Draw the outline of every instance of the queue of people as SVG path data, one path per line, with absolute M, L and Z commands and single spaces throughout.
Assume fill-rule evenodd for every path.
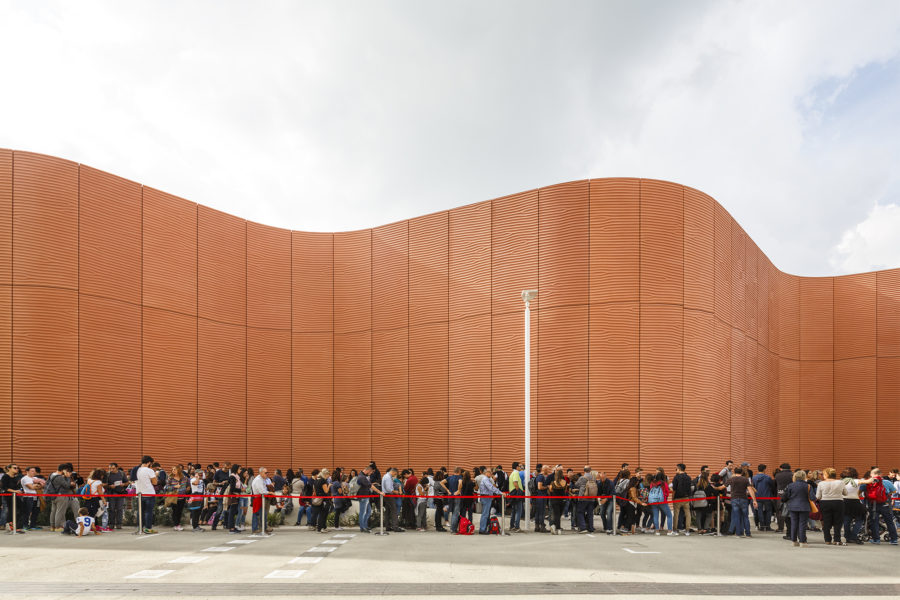
M 122 529 L 126 505 L 139 512 L 144 533 L 157 533 L 153 523 L 158 510 L 169 510 L 174 531 L 184 531 L 185 510 L 193 533 L 221 527 L 230 533 L 244 532 L 249 515 L 252 533 L 271 532 L 273 521 L 280 524 L 296 510 L 295 524 L 322 533 L 342 528 L 344 516 L 356 502 L 359 532 L 372 533 L 374 508 L 384 510 L 377 518 L 387 532 L 427 531 L 429 509 L 434 530 L 466 534 L 479 511 L 478 534 L 487 535 L 500 529 L 499 516 L 508 513 L 510 533 L 522 532 L 526 494 L 532 500 L 530 517 L 537 532 L 559 535 L 565 532 L 593 533 L 597 515 L 603 532 L 624 534 L 687 535 L 720 534 L 751 538 L 751 515 L 757 531 L 778 531 L 795 546 L 806 547 L 808 531 L 821 531 L 826 545 L 898 543 L 894 506 L 900 509 L 900 473 L 895 468 L 885 477 L 876 466 L 860 477 L 855 469 L 814 471 L 794 470 L 785 462 L 770 475 L 766 464 L 737 466 L 730 460 L 716 473 L 704 464 L 692 478 L 685 464 L 676 464 L 671 479 L 662 467 L 647 471 L 624 464 L 612 478 L 585 465 L 582 470 L 538 464 L 527 478 L 522 464 L 514 462 L 508 474 L 501 466 L 427 470 L 417 475 L 413 469 L 388 468 L 383 475 L 374 462 L 359 470 L 319 468 L 306 475 L 302 469 L 273 472 L 234 464 L 177 464 L 166 470 L 149 455 L 127 472 L 116 463 L 92 470 L 85 480 L 67 462 L 45 477 L 35 465 L 21 471 L 17 464 L 8 464 L 0 480 L 2 499 L 0 525 L 23 532 L 41 529 L 37 522 L 41 509 L 50 504 L 49 527 L 51 531 L 84 530 L 85 516 L 91 533 Z

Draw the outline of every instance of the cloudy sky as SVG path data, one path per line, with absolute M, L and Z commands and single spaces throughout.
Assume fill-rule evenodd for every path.
M 780 269 L 797 274 L 822 275 L 900 266 L 900 2 L 575 1 L 243 2 L 45 2 L 0 0 L 0 146 L 46 153 L 72 159 L 258 222 L 304 230 L 348 230 L 372 226 L 549 184 L 588 177 L 629 176 L 669 179 L 707 191 L 729 210 Z

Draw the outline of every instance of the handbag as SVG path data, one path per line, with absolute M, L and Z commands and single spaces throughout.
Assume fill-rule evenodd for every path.
M 809 500 L 810 506 L 810 513 L 809 518 L 813 520 L 821 520 L 822 516 L 819 511 L 819 507 L 818 507 L 813 500 Z
M 312 506 L 321 506 L 324 501 L 324 498 L 317 495 L 315 488 L 315 486 L 313 486 L 313 492 L 314 496 L 311 501 Z

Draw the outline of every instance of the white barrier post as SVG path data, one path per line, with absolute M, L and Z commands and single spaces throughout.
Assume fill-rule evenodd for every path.
M 722 536 L 721 529 L 721 496 L 717 496 L 717 536 Z
M 14 536 L 17 532 L 18 527 L 17 524 L 17 509 L 16 504 L 17 494 L 16 490 L 11 490 L 12 496 L 10 497 L 12 505 L 12 533 Z
M 614 490 L 611 501 L 613 502 L 613 510 L 611 528 L 612 526 L 612 535 L 617 535 L 617 529 L 618 529 L 616 521 L 617 514 L 617 505 L 615 492 Z
M 379 532 L 374 535 L 384 536 L 389 534 L 384 530 L 384 509 L 383 494 L 379 494 L 379 503 L 380 509 L 379 507 L 380 525 Z
M 505 529 L 505 499 L 502 492 L 500 496 L 501 504 L 501 518 L 500 522 L 501 530 L 501 535 L 508 535 Z
M 139 491 L 136 496 L 137 496 L 138 509 L 137 513 L 138 515 L 137 524 L 138 528 L 137 535 L 143 535 L 143 530 L 142 507 L 142 495 Z

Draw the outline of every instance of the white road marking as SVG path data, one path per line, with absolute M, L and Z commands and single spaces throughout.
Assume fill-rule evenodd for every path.
M 205 552 L 223 552 L 230 551 L 236 548 L 233 546 L 216 546 L 214 547 L 210 547 L 201 551 Z
M 300 556 L 302 557 L 297 557 L 288 562 L 290 564 L 315 564 L 321 561 L 325 557 L 310 557 Z
M 298 578 L 303 575 L 307 571 L 303 570 L 275 570 L 264 576 L 264 578 Z
M 159 533 L 152 534 L 148 534 L 136 535 L 135 538 L 137 540 L 146 539 L 148 538 L 166 534 L 170 532 L 157 532 Z
M 629 548 L 623 548 L 624 551 L 634 554 L 658 554 L 661 552 L 649 551 L 636 551 Z
M 184 556 L 178 557 L 172 560 L 168 561 L 168 563 L 190 563 L 188 564 L 198 563 L 209 558 L 209 556 L 197 555 L 188 555 Z
M 327 540 L 323 542 L 322 543 L 322 544 L 333 545 L 341 545 L 347 543 L 348 540 L 337 540 L 331 539 L 333 540 Z
M 338 548 L 332 547 L 324 547 L 319 546 L 311 548 L 306 552 L 332 552 L 336 550 Z
M 174 572 L 174 570 L 143 570 L 124 577 L 127 578 L 150 578 L 148 579 L 160 578 L 170 573 Z
M 349 539 L 353 538 L 357 535 L 355 534 L 338 534 L 332 537 L 339 539 L 345 538 Z
M 588 537 L 592 538 L 596 537 L 592 534 L 587 534 Z
M 259 540 L 242 539 L 240 540 L 233 540 L 226 543 L 230 544 L 239 545 L 245 544 L 249 544 L 254 543 Z

